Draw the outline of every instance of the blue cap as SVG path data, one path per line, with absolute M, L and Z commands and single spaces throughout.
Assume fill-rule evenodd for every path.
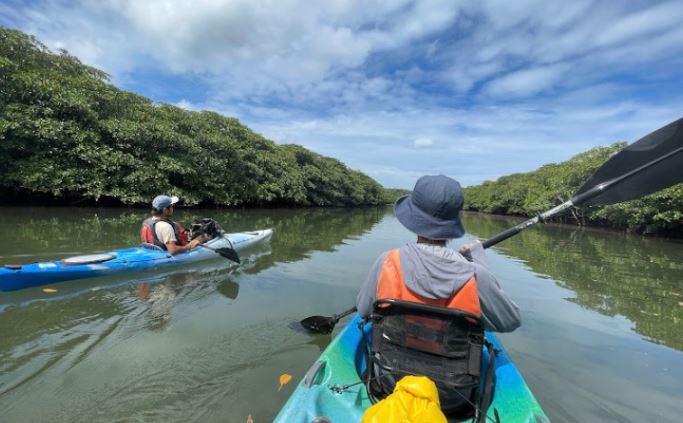
M 156 210 L 160 211 L 178 202 L 179 198 L 176 196 L 159 195 L 153 199 L 152 203 L 152 207 Z
M 459 214 L 464 204 L 464 195 L 460 184 L 455 180 L 443 175 L 433 176 L 429 175 L 419 178 L 411 194 L 398 199 L 394 206 L 394 211 L 397 218 L 402 225 L 414 233 L 429 239 L 438 240 L 447 240 L 461 237 L 465 232 L 461 222 Z

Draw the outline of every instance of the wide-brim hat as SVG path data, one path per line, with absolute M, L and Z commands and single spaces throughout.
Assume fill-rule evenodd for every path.
M 434 240 L 445 240 L 458 238 L 464 235 L 465 231 L 460 219 L 460 212 L 464 203 L 464 196 L 460 184 L 455 180 L 443 175 L 430 175 L 421 177 L 417 182 L 411 194 L 399 198 L 394 205 L 395 215 L 402 225 L 417 235 Z

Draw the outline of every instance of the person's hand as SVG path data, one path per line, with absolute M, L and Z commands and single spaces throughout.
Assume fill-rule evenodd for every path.
M 482 243 L 478 240 L 476 240 L 476 241 L 472 243 L 468 243 L 463 245 L 459 252 L 462 254 L 464 254 L 468 252 L 479 244 L 481 244 Z
M 202 243 L 200 240 L 200 238 L 197 238 L 190 241 L 189 245 L 190 249 L 192 249 L 196 247 Z
M 464 244 L 460 250 L 459 251 L 468 261 L 472 261 L 473 259 L 472 258 L 471 251 L 473 248 L 477 248 L 481 246 L 481 242 L 478 240 L 474 241 L 476 242 Z

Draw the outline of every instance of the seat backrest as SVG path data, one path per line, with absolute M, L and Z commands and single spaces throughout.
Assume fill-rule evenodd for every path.
M 374 386 L 381 392 L 374 392 L 380 396 L 391 394 L 396 382 L 406 375 L 427 376 L 436 383 L 441 399 L 442 407 L 447 414 L 454 414 L 456 409 L 467 408 L 468 401 L 476 401 L 484 342 L 484 331 L 480 318 L 469 313 L 445 307 L 388 299 L 383 299 L 375 302 L 372 313 L 368 319 L 372 324 L 372 338 L 368 361 L 377 382 Z

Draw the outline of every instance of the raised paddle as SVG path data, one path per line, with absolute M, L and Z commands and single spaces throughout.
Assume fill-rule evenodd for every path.
M 326 334 L 331 333 L 338 321 L 342 318 L 356 312 L 356 308 L 355 306 L 341 313 L 331 317 L 319 316 L 311 316 L 299 322 L 308 331 L 316 333 L 322 333 Z
M 683 182 L 683 117 L 645 136 L 618 152 L 598 169 L 571 199 L 539 215 L 502 232 L 482 243 L 484 248 L 488 248 L 536 224 L 544 221 L 572 207 L 607 205 L 636 199 L 674 185 Z M 355 311 L 355 307 L 337 315 L 330 317 L 316 316 L 308 317 L 300 322 L 303 327 L 312 332 L 321 333 L 330 333 L 339 319 Z
M 227 247 L 219 248 L 212 248 L 207 246 L 203 244 L 198 244 L 205 248 L 215 252 L 223 257 L 228 259 L 237 263 L 241 263 L 240 259 L 236 251 L 232 248 Z
M 482 243 L 484 248 L 488 248 L 538 223 L 546 220 L 572 207 L 607 205 L 636 199 L 674 185 L 683 182 L 683 117 L 649 134 L 618 152 L 599 168 L 571 199 L 539 215 L 502 232 Z

